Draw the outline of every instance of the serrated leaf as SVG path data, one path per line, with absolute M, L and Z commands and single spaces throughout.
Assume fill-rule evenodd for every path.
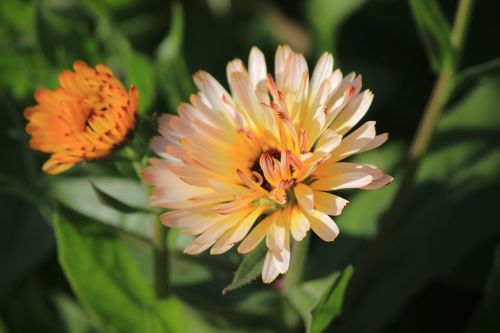
M 267 248 L 265 242 L 261 242 L 258 247 L 244 257 L 235 274 L 232 282 L 222 290 L 223 294 L 241 287 L 248 284 L 257 278 L 261 274 L 265 256 L 267 252 Z
M 60 207 L 59 211 L 55 212 L 53 219 L 57 242 L 60 263 L 75 293 L 86 309 L 99 320 L 100 324 L 108 331 L 115 332 L 182 332 L 182 318 L 179 301 L 172 299 L 166 300 L 159 303 L 155 301 L 154 294 L 151 284 L 144 280 L 135 264 L 117 234 L 104 225 L 95 222 L 64 207 Z
M 454 65 L 455 52 L 451 44 L 450 35 L 451 30 L 448 22 L 441 10 L 438 4 L 435 0 L 409 0 L 410 7 L 421 39 L 423 43 L 429 59 L 432 68 L 435 72 L 439 72 L 443 70 L 450 70 Z
M 353 273 L 353 266 L 348 266 L 337 280 L 325 291 L 317 305 L 316 305 L 312 311 L 312 319 L 310 331 L 312 333 L 318 333 L 323 332 L 336 317 L 341 314 L 344 295 L 348 284 Z
M 90 181 L 92 187 L 99 198 L 100 202 L 120 212 L 125 213 L 130 213 L 143 212 L 147 213 L 151 212 L 147 209 L 142 207 L 137 207 L 129 205 L 105 192 L 95 185 L 94 182 Z

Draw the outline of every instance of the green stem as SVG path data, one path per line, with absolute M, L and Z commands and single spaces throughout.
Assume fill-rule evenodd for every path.
M 287 274 L 285 280 L 285 291 L 288 291 L 295 286 L 299 284 L 302 279 L 305 267 L 305 263 L 306 261 L 310 243 L 311 233 L 308 233 L 306 237 L 302 241 L 294 243 L 293 252 L 291 256 L 290 268 Z
M 431 94 L 411 145 L 408 154 L 400 185 L 382 227 L 381 233 L 398 219 L 406 204 L 418 168 L 423 157 L 427 151 L 436 127 L 438 119 L 451 95 L 451 91 L 454 86 L 456 71 L 462 52 L 468 27 L 470 22 L 473 0 L 460 0 L 458 5 L 452 30 L 450 36 L 450 40 L 455 50 L 454 69 L 445 69 L 440 72 L 437 78 Z
M 166 241 L 167 237 L 167 231 L 166 227 L 162 225 L 158 215 L 156 215 L 153 222 L 153 236 L 152 241 L 154 252 L 155 283 L 156 295 L 158 299 L 166 298 L 169 294 L 168 283 L 169 278 L 168 276 L 169 266 L 169 262 L 167 245 Z
M 156 297 L 160 299 L 168 297 L 169 293 L 168 282 L 169 260 L 167 244 L 167 230 L 161 223 L 158 214 L 155 214 L 152 222 L 152 241 L 154 266 L 155 286 Z M 139 179 L 143 183 L 145 191 L 150 192 L 149 188 L 142 181 L 141 172 L 142 174 L 142 167 L 139 161 L 139 156 L 131 147 L 125 147 L 125 153 L 130 159 L 133 167 Z

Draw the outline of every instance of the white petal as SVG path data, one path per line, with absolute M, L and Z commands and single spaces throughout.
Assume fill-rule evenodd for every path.
M 321 191 L 314 191 L 314 202 L 317 210 L 324 213 L 328 215 L 336 216 L 340 215 L 343 209 L 349 201 L 333 194 Z
M 262 273 L 262 279 L 264 283 L 268 284 L 272 282 L 276 279 L 279 274 L 279 272 L 274 262 L 273 256 L 269 251 L 266 255 L 264 262 Z
M 342 189 L 353 188 L 360 188 L 367 185 L 372 182 L 373 178 L 372 176 L 365 173 L 345 173 L 343 174 L 339 174 L 329 177 L 323 177 L 311 184 L 311 188 L 315 190 L 319 190 L 326 191 Z
M 369 190 L 378 189 L 392 182 L 393 181 L 393 177 L 386 175 L 384 175 L 379 178 L 375 179 L 369 184 L 361 188 L 364 189 Z
M 307 232 L 310 228 L 309 222 L 307 218 L 297 206 L 294 206 L 291 213 L 290 222 L 290 231 L 292 235 L 295 240 L 300 241 L 306 236 Z
M 329 52 L 325 52 L 319 59 L 313 72 L 310 84 L 310 98 L 314 98 L 319 89 L 319 88 L 323 81 L 329 79 L 332 74 L 333 68 L 333 57 Z
M 250 52 L 248 63 L 249 71 L 250 78 L 255 88 L 261 82 L 267 80 L 267 70 L 265 58 L 262 52 L 258 48 L 254 46 Z
M 370 121 L 365 123 L 360 127 L 356 130 L 344 138 L 337 148 L 332 152 L 332 158 L 327 162 L 332 163 L 338 161 L 348 157 L 354 154 L 361 152 L 364 147 L 371 143 L 374 138 L 376 134 L 375 125 L 375 121 Z
M 338 133 L 343 135 L 356 125 L 367 112 L 372 102 L 373 98 L 373 93 L 366 89 L 363 93 L 355 97 L 345 108 L 336 118 L 333 122 L 330 128 L 334 130 Z
M 336 238 L 339 233 L 339 229 L 333 220 L 327 215 L 319 211 L 315 211 L 310 214 L 306 214 L 309 220 L 311 228 L 322 240 L 327 241 L 332 241 Z

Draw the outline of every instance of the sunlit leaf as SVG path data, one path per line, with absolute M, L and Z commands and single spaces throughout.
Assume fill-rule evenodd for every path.
M 91 180 L 90 184 L 98 196 L 101 202 L 118 211 L 123 213 L 150 212 L 145 208 L 141 207 L 137 207 L 127 204 L 103 191 L 97 187 Z
M 107 204 L 103 203 L 101 198 L 93 188 L 90 181 L 96 185 L 101 191 L 115 198 L 119 198 L 120 202 L 128 206 L 135 207 L 147 207 L 147 194 L 142 186 L 139 182 L 128 179 L 112 177 L 59 177 L 51 182 L 49 191 L 55 199 L 79 213 L 106 224 L 116 227 L 145 238 L 151 237 L 152 215 L 141 212 L 129 213 L 124 213 Z
M 74 291 L 87 310 L 100 320 L 100 325 L 113 332 L 182 332 L 182 319 L 181 306 L 177 300 L 171 299 L 156 303 L 152 286 L 144 280 L 139 271 L 117 234 L 105 226 L 73 212 L 68 209 L 62 207 L 55 214 L 53 219 L 56 235 L 60 263 Z
M 450 27 L 436 0 L 410 0 L 409 4 L 421 38 L 425 47 L 432 69 L 436 72 L 446 69 L 448 70 L 452 68 L 454 60 L 454 51 L 450 39 Z

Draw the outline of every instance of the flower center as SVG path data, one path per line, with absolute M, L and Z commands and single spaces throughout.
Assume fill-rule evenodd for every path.
M 251 171 L 253 175 L 258 174 L 262 178 L 262 182 L 261 186 L 268 191 L 272 191 L 273 187 L 268 181 L 265 176 L 260 163 L 261 157 L 263 154 L 267 154 L 273 158 L 280 160 L 281 154 L 281 152 L 276 149 L 270 149 L 258 156 L 255 160 L 250 168 L 250 172 Z

